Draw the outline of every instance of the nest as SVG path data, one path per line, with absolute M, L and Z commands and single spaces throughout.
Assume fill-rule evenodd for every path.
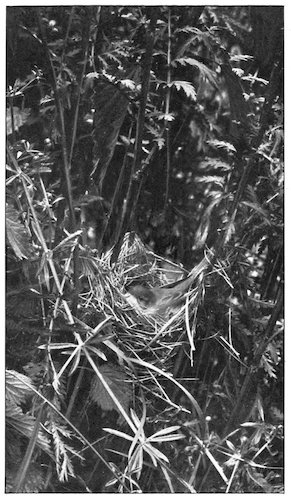
M 113 335 L 123 353 L 131 356 L 137 356 L 165 369 L 169 368 L 169 362 L 181 346 L 187 347 L 190 357 L 195 348 L 194 343 L 195 339 L 197 316 L 197 310 L 203 299 L 205 288 L 205 277 L 203 272 L 196 280 L 195 287 L 185 294 L 185 300 L 181 308 L 170 314 L 166 314 L 162 317 L 155 317 L 144 314 L 142 310 L 134 307 L 128 303 L 126 289 L 133 282 L 143 282 L 150 286 L 162 286 L 168 284 L 175 274 L 180 278 L 184 270 L 179 266 L 155 254 L 146 248 L 138 236 L 133 233 L 127 233 L 124 238 L 117 262 L 111 265 L 111 251 L 99 257 L 93 257 L 89 254 L 82 257 L 83 276 L 87 278 L 89 285 L 89 289 L 81 295 L 81 308 L 84 313 L 84 322 L 87 317 L 87 324 L 106 318 L 111 321 Z

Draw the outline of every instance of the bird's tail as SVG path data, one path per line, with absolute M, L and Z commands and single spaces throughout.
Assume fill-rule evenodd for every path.
M 212 262 L 214 257 L 214 253 L 213 248 L 211 248 L 207 250 L 207 251 L 204 258 L 202 259 L 200 263 L 193 268 L 190 272 L 187 279 L 190 278 L 192 283 L 199 275 L 203 270 L 210 266 Z
M 214 258 L 214 252 L 212 248 L 206 251 L 207 252 L 201 262 L 191 270 L 187 277 L 180 280 L 164 286 L 161 288 L 166 289 L 173 289 L 178 291 L 182 293 L 191 285 L 203 270 L 210 266 Z

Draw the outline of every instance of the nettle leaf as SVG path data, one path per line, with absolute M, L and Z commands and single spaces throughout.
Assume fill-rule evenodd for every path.
M 223 161 L 218 158 L 206 158 L 206 159 L 200 162 L 200 169 L 202 170 L 206 170 L 214 168 L 217 169 L 215 170 L 219 169 L 226 172 L 231 170 L 231 165 Z
M 158 144 L 158 147 L 160 151 L 165 145 L 165 139 L 161 137 L 158 138 L 153 140 Z
M 132 399 L 132 394 L 131 385 L 126 380 L 126 373 L 118 366 L 111 363 L 107 363 L 102 366 L 99 369 L 104 378 L 112 391 L 124 409 L 128 411 L 129 406 Z M 118 410 L 117 407 L 100 380 L 98 376 L 94 376 L 91 383 L 90 398 L 100 406 L 105 411 Z
M 24 226 L 20 221 L 18 212 L 10 205 L 6 203 L 6 231 L 7 239 L 15 254 L 19 259 L 27 259 L 33 252 L 33 250 L 29 238 L 28 234 Z
M 135 90 L 136 88 L 136 84 L 133 80 L 127 79 L 122 79 L 124 80 L 120 80 L 119 82 L 121 86 L 127 88 L 131 90 Z
M 224 178 L 219 176 L 212 176 L 208 175 L 210 176 L 205 176 L 197 177 L 196 180 L 198 182 L 209 183 L 213 183 L 217 184 L 222 187 L 223 187 L 224 183 Z
M 262 356 L 260 363 L 260 365 L 268 375 L 271 379 L 272 378 L 276 379 L 277 377 L 276 370 L 276 366 L 275 368 L 272 358 L 271 360 L 267 353 Z
M 12 404 L 19 405 L 25 401 L 27 397 L 33 395 L 33 385 L 31 379 L 27 376 L 23 374 L 16 372 L 13 370 L 6 370 L 5 376 L 6 382 L 6 401 Z M 17 374 L 17 379 L 16 377 L 14 374 Z
M 202 31 L 197 28 L 189 26 L 175 30 L 175 35 L 180 32 L 185 33 L 190 35 L 186 41 L 180 48 L 177 54 L 178 57 L 182 57 L 188 48 L 189 49 L 192 44 L 198 41 L 202 42 L 210 51 L 214 51 L 211 42 L 212 40 L 215 44 L 215 31 L 211 28 L 206 31 Z
M 225 149 L 228 153 L 232 152 L 236 152 L 236 148 L 230 143 L 225 141 L 221 141 L 214 139 L 206 142 L 211 146 L 217 148 Z
M 34 430 L 35 422 L 35 417 L 31 415 L 23 413 L 22 409 L 20 407 L 13 404 L 8 405 L 10 406 L 6 406 L 5 416 L 7 426 L 14 429 L 20 435 L 30 439 L 33 434 Z M 41 429 L 38 434 L 36 443 L 41 449 L 51 456 L 52 454 L 48 437 L 46 435 Z
M 160 150 L 164 147 L 165 143 L 165 141 L 164 137 L 161 136 L 161 132 L 160 129 L 157 129 L 149 125 L 146 125 L 146 127 L 148 131 L 153 137 L 153 139 L 158 145 L 159 150 Z
M 86 74 L 86 79 L 91 80 L 96 78 L 96 79 L 100 78 L 100 73 L 96 72 L 90 72 Z
M 173 113 L 162 113 L 158 115 L 157 118 L 159 120 L 171 121 L 175 120 L 175 117 Z
M 234 67 L 233 69 L 233 73 L 240 78 L 242 78 L 244 74 L 244 70 L 240 68 Z
M 29 439 L 33 435 L 35 423 L 35 417 L 27 413 L 24 413 L 21 407 L 21 404 L 28 400 L 26 399 L 33 394 L 33 384 L 30 378 L 25 375 L 13 370 L 6 370 L 5 393 L 5 418 L 7 427 L 11 428 L 19 434 Z M 48 436 L 41 430 L 39 430 L 37 438 L 37 444 L 47 453 L 51 455 L 51 451 Z
M 218 86 L 216 73 L 201 62 L 193 58 L 187 57 L 182 57 L 184 58 L 180 58 L 173 60 L 172 64 L 175 68 L 179 63 L 183 66 L 188 65 L 197 67 L 203 77 L 207 79 L 211 84 L 217 88 Z
M 178 91 L 182 90 L 185 92 L 186 96 L 195 101 L 196 101 L 196 98 L 197 94 L 193 86 L 190 82 L 184 81 L 174 81 L 168 84 L 169 87 L 175 87 Z

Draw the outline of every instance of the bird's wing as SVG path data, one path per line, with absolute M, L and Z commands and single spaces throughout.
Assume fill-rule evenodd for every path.
M 170 284 L 166 285 L 161 288 L 166 289 L 174 289 L 178 291 L 176 292 L 182 292 L 186 290 L 195 280 L 204 269 L 210 265 L 211 261 L 211 259 L 214 255 L 212 250 L 210 248 L 207 255 L 202 259 L 200 263 L 191 270 L 187 277 Z

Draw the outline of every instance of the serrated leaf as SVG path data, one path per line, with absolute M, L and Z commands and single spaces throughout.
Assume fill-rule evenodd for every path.
M 127 411 L 132 399 L 132 394 L 131 387 L 128 382 L 125 381 L 126 375 L 124 371 L 119 367 L 111 363 L 107 363 L 99 368 L 100 371 L 112 391 L 124 409 Z M 91 383 L 90 398 L 100 406 L 104 411 L 119 410 L 115 404 L 100 380 L 97 376 L 94 376 Z
M 190 26 L 186 26 L 186 27 L 175 30 L 175 33 L 181 32 L 186 33 L 192 34 L 180 48 L 177 54 L 177 58 L 182 57 L 189 48 L 194 41 L 195 45 L 197 40 L 202 42 L 208 50 L 212 51 L 213 47 L 211 43 L 211 39 L 215 40 L 211 32 L 211 28 L 206 31 L 202 31 L 196 28 Z
M 242 78 L 244 74 L 244 70 L 240 68 L 234 67 L 233 69 L 233 73 L 240 78 Z
M 24 414 L 20 404 L 26 401 L 28 395 L 30 395 L 33 390 L 25 384 L 28 384 L 33 387 L 31 380 L 29 377 L 13 370 L 6 370 L 6 392 L 5 397 L 6 401 L 5 410 L 6 425 L 14 429 L 18 433 L 30 439 L 34 431 L 35 421 L 35 417 L 27 413 Z M 43 431 L 39 430 L 37 438 L 37 444 L 46 452 L 51 456 L 51 451 L 49 441 Z
M 230 143 L 225 141 L 221 141 L 214 139 L 208 141 L 208 144 L 216 148 L 220 148 L 224 149 L 228 152 L 236 152 L 236 148 Z
M 167 85 L 170 87 L 174 87 L 173 86 L 179 91 L 179 90 L 183 90 L 186 95 L 186 96 L 195 101 L 196 101 L 196 98 L 197 94 L 193 86 L 190 82 L 184 81 L 174 81 Z
M 96 72 L 91 72 L 86 74 L 86 79 L 91 80 L 91 79 L 95 79 L 96 77 L 96 79 L 100 78 L 100 73 Z
M 129 79 L 124 79 L 119 81 L 122 87 L 123 87 L 127 88 L 131 90 L 135 90 L 136 88 L 136 84 L 133 80 Z
M 184 58 L 178 58 L 174 60 L 172 64 L 175 66 L 180 63 L 183 66 L 188 65 L 197 67 L 203 77 L 207 79 L 215 88 L 218 88 L 217 77 L 215 72 L 207 67 L 206 65 L 199 61 L 194 58 L 186 57 L 182 57 Z
M 231 170 L 231 165 L 223 161 L 218 158 L 206 158 L 206 159 L 200 162 L 199 169 L 203 170 L 206 169 L 210 168 L 210 169 L 214 168 L 216 169 L 220 169 L 224 171 L 227 171 Z
M 270 359 L 265 355 L 263 355 L 261 359 L 260 364 L 269 376 L 271 378 L 277 379 L 276 371 L 275 367 Z
M 170 121 L 168 122 L 175 120 L 175 117 L 173 113 L 162 113 L 157 116 L 158 121 L 159 120 L 161 120 Z
M 169 87 L 175 87 L 179 92 L 179 90 L 183 90 L 184 93 L 185 91 L 186 96 L 193 100 L 194 101 L 196 101 L 196 97 L 197 95 L 195 90 L 192 84 L 188 82 L 179 80 L 177 80 L 168 84 Z
M 19 219 L 19 214 L 11 205 L 7 204 L 6 207 L 6 231 L 7 239 L 15 254 L 19 259 L 27 259 L 32 253 L 32 248 L 27 231 Z
M 218 176 L 209 176 L 211 175 L 207 176 L 196 177 L 196 180 L 197 182 L 212 183 L 218 184 L 219 186 L 223 187 L 224 183 L 224 179 L 222 177 Z
M 7 403 L 13 403 L 17 405 L 24 402 L 28 396 L 33 395 L 33 385 L 31 379 L 27 376 L 13 370 L 6 370 L 5 375 L 5 381 L 6 383 L 5 388 L 6 390 L 5 395 Z

